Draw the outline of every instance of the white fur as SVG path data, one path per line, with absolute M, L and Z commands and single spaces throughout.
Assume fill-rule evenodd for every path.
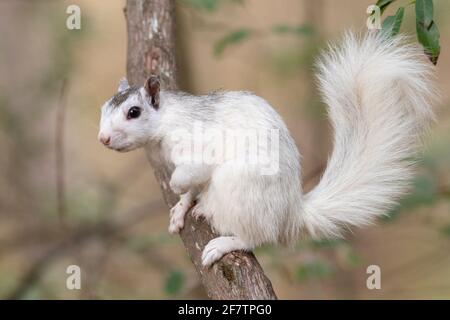
M 420 140 L 433 118 L 431 105 L 437 96 L 433 79 L 434 69 L 419 46 L 407 44 L 405 37 L 385 38 L 375 33 L 369 33 L 360 39 L 350 33 L 345 36 L 342 47 L 331 46 L 327 52 L 318 63 L 320 88 L 328 107 L 328 111 L 334 130 L 334 149 L 325 172 L 317 187 L 304 197 L 303 221 L 312 235 L 331 236 L 339 235 L 343 227 L 369 224 L 377 217 L 386 213 L 407 190 L 412 174 L 413 158 Z
M 340 236 L 342 227 L 367 224 L 386 212 L 407 189 L 412 173 L 412 160 L 419 141 L 433 116 L 430 104 L 436 96 L 432 79 L 434 71 L 419 47 L 407 44 L 402 37 L 388 39 L 373 32 L 359 38 L 349 32 L 340 47 L 332 46 L 318 64 L 320 86 L 335 133 L 334 148 L 326 170 L 318 186 L 307 195 L 302 194 L 300 175 L 300 157 L 294 142 L 281 118 L 264 99 L 245 92 L 229 92 L 197 97 L 169 92 L 161 92 L 160 108 L 156 111 L 144 101 L 143 120 L 122 121 L 116 111 L 109 112 L 108 103 L 104 108 L 101 130 L 115 134 L 109 123 L 116 123 L 121 133 L 118 139 L 136 147 L 144 146 L 149 157 L 166 165 L 173 171 L 170 187 L 182 197 L 178 208 L 173 209 L 170 230 L 175 233 L 181 228 L 185 213 L 190 209 L 191 198 L 197 201 L 195 211 L 197 216 L 204 216 L 222 237 L 213 240 L 205 249 L 202 262 L 208 266 L 228 252 L 239 249 L 247 250 L 265 243 L 293 244 L 305 230 L 314 236 Z M 191 133 L 193 123 L 200 121 L 206 128 L 220 130 L 250 128 L 257 130 L 274 128 L 279 131 L 279 161 L 277 174 L 263 175 L 258 164 L 238 163 L 225 159 L 222 163 L 210 164 L 174 162 L 173 151 L 176 146 L 170 137 L 176 129 L 182 128 Z M 125 110 L 145 96 L 141 89 L 141 98 L 135 96 L 116 109 Z M 258 145 L 258 151 L 266 151 L 267 146 Z M 138 143 L 132 144 L 135 134 Z M 218 143 L 213 140 L 203 145 Z
M 170 210 L 170 214 L 169 233 L 174 234 L 179 232 L 184 226 L 184 221 L 185 215 L 190 208 L 192 207 L 193 203 L 193 197 L 192 192 L 187 192 L 181 195 L 180 194 L 180 199 L 176 205 Z

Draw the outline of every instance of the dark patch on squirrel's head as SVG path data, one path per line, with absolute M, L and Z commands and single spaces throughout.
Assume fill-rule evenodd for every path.
M 139 87 L 135 86 L 131 86 L 131 87 L 119 92 L 111 99 L 110 104 L 113 107 L 117 107 L 121 105 L 122 103 L 128 99 L 130 95 L 137 93 L 139 91 Z
M 146 81 L 144 85 L 144 87 L 151 100 L 151 105 L 156 109 L 160 108 L 159 107 L 160 101 L 160 86 L 161 88 L 160 81 L 160 77 L 156 75 L 151 75 Z

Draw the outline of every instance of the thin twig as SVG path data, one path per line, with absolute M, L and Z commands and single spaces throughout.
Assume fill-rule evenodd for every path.
M 55 149 L 56 171 L 56 179 L 57 211 L 61 226 L 64 228 L 67 226 L 66 215 L 65 183 L 65 165 L 64 161 L 65 123 L 65 118 L 67 102 L 67 79 L 63 79 L 57 106 L 56 114 L 55 135 Z

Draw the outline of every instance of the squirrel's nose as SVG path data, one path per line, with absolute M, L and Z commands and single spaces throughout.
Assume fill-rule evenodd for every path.
M 102 134 L 99 136 L 99 140 L 106 146 L 109 145 L 111 138 L 112 137 L 108 136 Z

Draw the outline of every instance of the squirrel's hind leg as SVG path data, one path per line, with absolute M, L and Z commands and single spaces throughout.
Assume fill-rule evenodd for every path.
M 228 253 L 239 250 L 247 251 L 253 248 L 238 237 L 234 236 L 222 236 L 213 239 L 206 245 L 203 251 L 202 256 L 202 264 L 205 266 L 210 266 L 221 258 Z

